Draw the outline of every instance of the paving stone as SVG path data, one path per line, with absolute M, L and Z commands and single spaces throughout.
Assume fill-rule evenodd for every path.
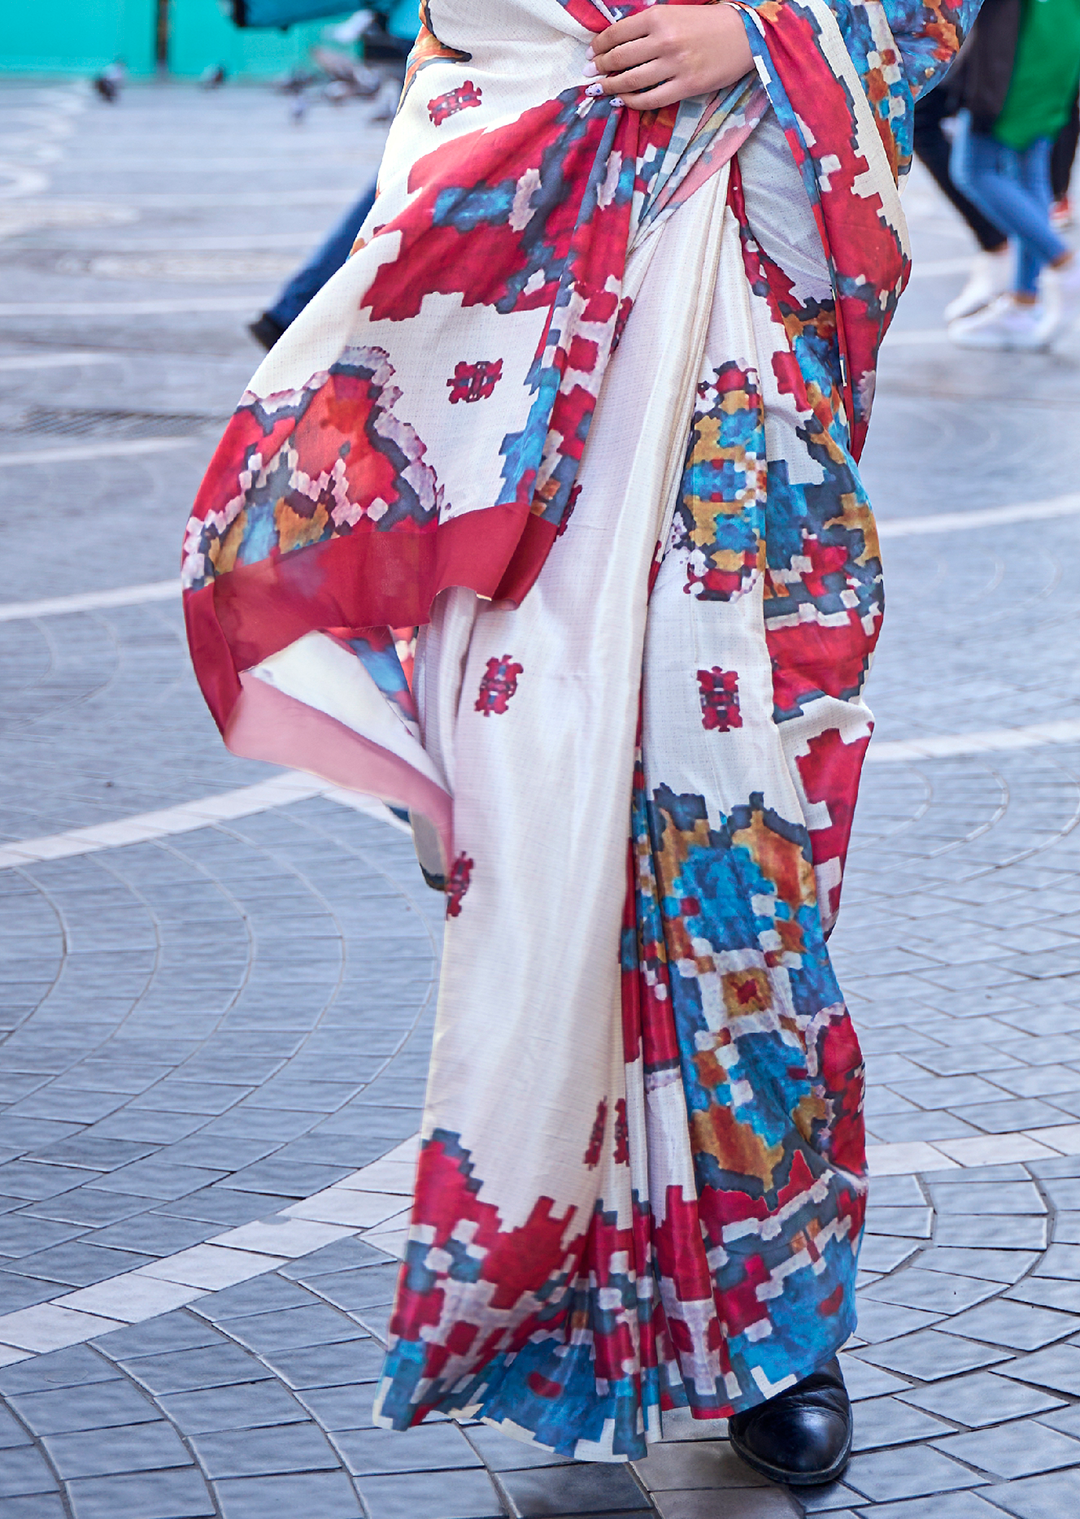
M 831 1517 L 839 1511 L 848 1511 L 864 1503 L 864 1498 L 841 1481 L 828 1484 L 824 1486 L 804 1489 L 800 1495 L 800 1501 L 807 1514 L 829 1513 Z
M 220 1431 L 257 1429 L 307 1422 L 310 1413 L 275 1380 L 247 1383 L 163 1396 L 157 1400 L 166 1415 L 188 1436 Z
M 853 1458 L 844 1479 L 846 1484 L 875 1502 L 917 1497 L 977 1486 L 985 1479 L 930 1447 L 919 1452 L 918 1460 L 912 1460 L 911 1452 L 903 1446 L 892 1449 L 859 1455 Z
M 9 1402 L 37 1435 L 63 1434 L 150 1423 L 159 1420 L 160 1415 L 154 1404 L 135 1387 L 122 1379 L 109 1382 L 22 1394 L 9 1394 Z
M 1062 1280 L 1029 1278 L 1008 1289 L 1003 1296 L 1008 1299 L 1055 1308 L 1075 1314 L 1080 1314 L 1080 1283 Z
M 361 1239 L 353 1237 L 339 1240 L 296 1261 L 290 1262 L 277 1270 L 279 1275 L 304 1282 L 314 1281 L 317 1277 L 361 1266 L 388 1265 L 387 1254 Z M 396 1263 L 394 1269 L 399 1269 L 400 1263 Z
M 255 1351 L 261 1353 L 306 1346 L 319 1346 L 365 1338 L 354 1320 L 326 1304 L 317 1303 L 310 1306 L 283 1308 L 267 1313 L 250 1315 L 229 1321 L 229 1334 Z
M 93 1238 L 96 1245 L 133 1251 L 151 1258 L 158 1258 L 178 1252 L 204 1241 L 218 1230 L 218 1224 L 166 1216 L 154 1210 L 136 1215 L 94 1231 Z
M 935 1210 L 942 1215 L 953 1213 L 1005 1215 L 1011 1217 L 1018 1215 L 1041 1215 L 1047 1213 L 1046 1204 L 1032 1182 L 1020 1183 L 975 1183 L 962 1187 L 930 1185 Z
M 22 1425 L 5 1410 L 0 1408 L 0 1450 L 4 1450 L 30 1444 L 31 1438 Z
M 1054 1244 L 1050 1246 L 1032 1273 L 1034 1277 L 1051 1277 L 1075 1282 L 1080 1280 L 1080 1245 Z
M 734 1454 L 727 1440 L 709 1439 L 696 1439 L 651 1446 L 647 1459 L 634 1463 L 639 1478 L 651 1493 L 755 1487 L 769 1487 L 768 1483 L 749 1468 Z
M 277 1272 L 270 1272 L 216 1292 L 198 1301 L 193 1310 L 215 1322 L 260 1315 L 272 1310 L 309 1306 L 319 1302 L 308 1289 L 282 1276 Z
M 220 1344 L 208 1348 L 144 1356 L 130 1363 L 131 1373 L 155 1395 L 255 1381 L 271 1377 L 272 1372 L 240 1347 L 230 1344 Z
M 876 1505 L 870 1510 L 864 1511 L 875 1519 L 1000 1519 L 1001 1510 L 976 1491 L 960 1490 L 926 1497 Z M 985 1491 L 997 1493 L 1001 1490 L 996 1486 Z
M 215 1506 L 201 1476 L 191 1467 L 165 1471 L 75 1480 L 68 1484 L 68 1493 L 75 1519 L 201 1519 L 215 1514 Z
M 350 1311 L 392 1302 L 400 1267 L 398 1263 L 379 1267 L 373 1266 L 358 1268 L 346 1272 L 328 1273 L 312 1279 L 313 1290 L 342 1309 Z
M 378 1428 L 340 1431 L 335 1435 L 335 1444 L 342 1454 L 348 1470 L 358 1477 L 384 1474 L 396 1471 L 409 1472 L 467 1469 L 481 1466 L 481 1460 L 455 1424 L 446 1422 L 420 1426 L 403 1433 Z
M 1015 1378 L 1052 1391 L 1065 1393 L 1074 1396 L 1080 1396 L 1080 1347 L 1072 1344 L 1063 1344 L 1050 1347 L 1017 1359 L 1007 1366 L 999 1368 L 1002 1375 Z
M 377 1378 L 381 1373 L 385 1350 L 374 1339 L 364 1337 L 341 1344 L 324 1345 L 294 1350 L 267 1352 L 266 1359 L 288 1386 L 299 1389 L 348 1385 L 360 1381 Z
M 933 1223 L 933 1210 L 926 1206 L 884 1207 L 868 1209 L 866 1231 L 869 1236 L 878 1235 L 916 1239 L 930 1239 Z
M 875 1397 L 907 1389 L 911 1384 L 905 1380 L 855 1357 L 849 1353 L 841 1352 L 838 1357 L 849 1396 L 853 1403 L 868 1397 Z
M 224 1519 L 292 1519 L 297 1514 L 317 1514 L 320 1519 L 363 1519 L 363 1513 L 353 1488 L 343 1473 L 316 1472 L 297 1476 L 292 1474 L 220 1481 L 216 1486 Z
M 915 1332 L 923 1328 L 940 1322 L 944 1315 L 909 1308 L 891 1303 L 874 1302 L 863 1290 L 857 1301 L 858 1326 L 857 1332 L 860 1338 L 877 1344 Z
M 1076 1332 L 1077 1322 L 1071 1316 L 1001 1298 L 957 1315 L 942 1327 L 943 1331 L 1017 1350 L 1035 1350 Z
M 893 1397 L 862 1400 L 854 1411 L 854 1450 L 860 1452 L 932 1439 L 950 1432 L 950 1427 L 938 1419 Z
M 505 1512 L 486 1472 L 442 1472 L 436 1484 L 423 1474 L 407 1474 L 359 1479 L 357 1484 L 370 1519 L 501 1519 Z M 252 1512 L 251 1519 L 263 1519 L 263 1513 Z M 291 1515 L 283 1514 L 282 1519 L 291 1519 Z
M 129 1427 L 99 1428 L 84 1432 L 47 1435 L 43 1441 L 49 1457 L 60 1476 L 65 1479 L 100 1476 L 133 1472 L 151 1472 L 191 1465 L 191 1458 L 170 1423 L 160 1420 L 156 1422 L 141 1422 Z
M 542 1471 L 504 1472 L 499 1480 L 521 1516 L 548 1516 L 562 1514 L 603 1514 L 619 1509 L 631 1512 L 638 1510 L 648 1512 L 650 1504 L 625 1467 L 614 1464 L 585 1464 L 546 1469 Z
M 56 1483 L 46 1462 L 33 1446 L 22 1446 L 4 1450 L 0 1466 L 0 1500 L 21 1495 L 52 1493 L 56 1491 Z
M 935 1448 L 994 1477 L 1011 1479 L 1072 1466 L 1080 1467 L 1080 1441 L 1029 1418 L 984 1429 L 955 1435 L 933 1441 Z
M 725 1489 L 722 1510 L 723 1519 L 794 1519 L 798 1512 L 792 1499 L 784 1490 L 776 1488 Z M 657 1493 L 655 1501 L 656 1508 L 662 1519 L 717 1519 L 715 1492 L 708 1490 L 698 1490 L 685 1493 Z M 620 1519 L 620 1515 L 611 1515 L 604 1519 Z M 843 1510 L 835 1518 L 841 1519 Z
M 5 1519 L 67 1519 L 67 1510 L 61 1497 L 57 1494 L 39 1494 L 22 1497 L 8 1497 L 1 1500 L 2 1505 L 0 1509 Z
M 1076 1519 L 1076 1474 L 1066 1471 L 1033 1477 L 996 1485 L 991 1489 L 994 1503 L 1018 1519 Z
M 157 1315 L 150 1319 L 111 1332 L 100 1340 L 100 1348 L 113 1359 L 126 1362 L 168 1351 L 180 1351 L 220 1345 L 223 1341 L 220 1333 L 197 1316 L 182 1309 Z
M 306 1387 L 296 1389 L 295 1395 L 298 1401 L 311 1412 L 321 1427 L 332 1432 L 373 1428 L 373 1405 L 378 1384 L 374 1379 L 366 1382 L 354 1382 L 325 1387 Z
M 7 1314 L 48 1300 L 59 1295 L 64 1289 L 54 1281 L 44 1281 L 21 1275 L 15 1275 L 0 1270 L 0 1314 Z
M 993 1372 L 976 1372 L 917 1388 L 909 1388 L 897 1395 L 905 1402 L 973 1428 L 981 1428 L 1032 1414 L 1043 1415 L 1063 1406 L 1062 1398 L 997 1375 Z
M 967 1276 L 952 1275 L 938 1271 L 925 1271 L 916 1266 L 911 1266 L 876 1284 L 864 1291 L 864 1300 L 878 1301 L 926 1311 L 938 1315 L 954 1314 L 992 1296 L 997 1290 L 996 1284 L 988 1284 Z
M 969 1249 L 960 1247 L 936 1246 L 922 1252 L 917 1263 L 920 1269 L 973 1277 L 992 1282 L 1011 1284 L 1027 1273 L 1038 1260 L 1038 1252 L 1006 1249 Z
M 275 1428 L 260 1428 L 193 1434 L 191 1440 L 202 1469 L 212 1479 L 259 1476 L 295 1472 L 337 1471 L 340 1465 L 339 1458 L 317 1426 L 311 1423 L 293 1423 Z
M 28 1215 L 91 1226 L 110 1224 L 138 1213 L 146 1211 L 154 1205 L 155 1199 L 148 1197 L 114 1193 L 84 1185 L 77 1189 L 35 1204 L 25 1210 Z
M 0 1369 L 0 1393 L 10 1395 L 81 1386 L 120 1379 L 115 1367 L 88 1346 L 76 1345 L 68 1348 L 37 1356 L 25 1362 Z
M 468 1429 L 468 1442 L 479 1454 L 484 1464 L 490 1471 L 502 1472 L 571 1464 L 569 1459 L 544 1450 L 531 1443 L 511 1438 L 492 1426 L 478 1423 Z M 652 1446 L 649 1460 L 662 1447 Z
M 168 1202 L 155 1204 L 155 1212 L 214 1222 L 222 1226 L 240 1226 L 257 1219 L 277 1213 L 294 1199 L 279 1195 L 232 1191 L 223 1187 L 214 1186 Z
M 1009 1360 L 1007 1354 L 930 1328 L 890 1341 L 880 1346 L 867 1346 L 852 1353 L 852 1359 L 867 1361 L 874 1365 L 931 1382 L 965 1371 L 979 1369 Z
M 934 1230 L 934 1246 L 1028 1250 L 1045 1248 L 1048 1236 L 1048 1222 L 1045 1217 L 960 1214 L 937 1214 Z
M 95 1244 L 80 1241 L 55 1246 L 11 1263 L 5 1268 L 10 1272 L 73 1287 L 88 1286 L 148 1263 L 152 1257 L 132 1252 L 99 1247 Z

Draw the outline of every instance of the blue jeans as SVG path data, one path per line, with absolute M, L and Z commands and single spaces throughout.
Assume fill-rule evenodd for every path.
M 357 235 L 375 200 L 375 188 L 373 184 L 346 213 L 311 257 L 288 281 L 266 314 L 286 329 L 319 290 L 346 261 Z
M 1018 245 L 1017 294 L 1035 294 L 1041 269 L 1052 260 L 1068 252 L 1068 246 L 1050 226 L 1049 211 L 1052 199 L 1049 171 L 1051 140 L 1039 139 L 1023 150 L 1016 150 L 972 129 L 969 111 L 963 110 L 958 114 L 950 162 L 950 176 L 967 198 Z

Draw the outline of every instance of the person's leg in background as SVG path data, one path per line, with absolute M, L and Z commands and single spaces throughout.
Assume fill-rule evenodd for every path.
M 374 203 L 376 190 L 373 184 L 356 203 L 348 210 L 305 264 L 294 273 L 280 291 L 276 300 L 248 329 L 258 342 L 269 349 L 334 273 L 346 262 L 360 228 Z
M 983 311 L 951 323 L 950 336 L 963 347 L 1040 349 L 1073 320 L 1080 297 L 1080 268 L 1071 250 L 1050 225 L 1049 139 L 1039 139 L 1021 152 L 973 130 L 967 111 L 958 115 L 950 167 L 955 184 L 988 216 L 1008 231 L 1018 244 L 1017 275 L 1013 294 L 1001 296 Z M 1039 300 L 1040 274 L 1049 265 L 1051 301 L 1044 306 Z
M 943 121 L 955 113 L 947 90 L 935 88 L 915 103 L 913 151 L 930 173 L 936 183 L 967 224 L 980 247 L 965 287 L 944 310 L 947 321 L 976 312 L 1010 288 L 1012 268 L 1007 235 L 958 189 L 950 174 L 951 143 L 942 126 Z
M 1071 199 L 1069 193 L 1073 167 L 1080 135 L 1080 96 L 1074 98 L 1072 109 L 1069 119 L 1059 133 L 1053 144 L 1050 161 L 1050 173 L 1053 202 L 1051 209 L 1051 224 L 1059 229 L 1071 225 L 1073 217 Z

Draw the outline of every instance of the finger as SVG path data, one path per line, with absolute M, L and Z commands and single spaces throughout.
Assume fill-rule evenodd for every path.
M 658 86 L 635 94 L 627 94 L 622 90 L 619 97 L 628 108 L 641 112 L 657 110 L 679 103 L 684 97 L 684 93 L 676 83 L 669 80 Z
M 651 28 L 650 12 L 644 11 L 624 19 L 610 26 L 594 37 L 591 46 L 591 51 L 596 56 L 628 41 L 647 36 Z
M 655 45 L 650 38 L 643 38 L 623 43 L 603 54 L 597 55 L 594 61 L 599 72 L 603 74 L 616 73 L 647 62 L 656 55 Z
M 671 67 L 655 59 L 642 65 L 615 75 L 606 75 L 599 80 L 604 94 L 625 96 L 627 92 L 636 93 L 656 87 L 668 81 L 671 76 Z

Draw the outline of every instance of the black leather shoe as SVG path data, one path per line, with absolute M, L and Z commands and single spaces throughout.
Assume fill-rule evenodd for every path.
M 834 1358 L 819 1370 L 773 1398 L 732 1416 L 727 1423 L 732 1450 L 748 1465 L 771 1480 L 793 1486 L 823 1485 L 840 1478 L 850 1459 L 852 1440 L 851 1407 L 838 1361 Z

